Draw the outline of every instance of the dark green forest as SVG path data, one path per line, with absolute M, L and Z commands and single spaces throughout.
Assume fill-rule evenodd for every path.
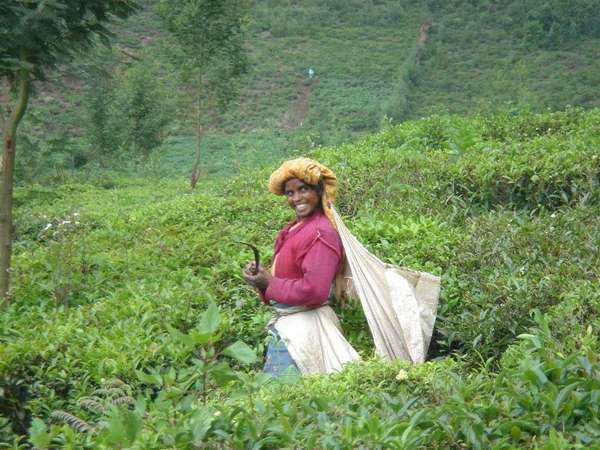
M 316 0 L 91 1 L 83 23 L 75 0 L 9 1 L 0 8 L 0 125 L 8 130 L 21 93 L 17 79 L 25 72 L 32 79 L 27 108 L 17 130 L 12 201 L 10 290 L 0 309 L 0 448 L 191 449 L 195 448 L 460 449 L 561 449 L 600 448 L 600 99 L 600 2 L 596 0 L 463 0 L 411 2 L 404 0 Z M 274 381 L 261 372 L 269 312 L 239 275 L 251 254 L 235 240 L 255 242 L 268 265 L 276 232 L 293 216 L 282 200 L 267 192 L 269 174 L 285 159 L 305 155 L 328 165 L 340 180 L 336 206 L 351 232 L 382 261 L 440 275 L 442 284 L 437 320 L 427 362 L 417 365 L 377 358 L 359 301 L 333 304 L 346 336 L 363 358 L 338 373 Z M 36 61 L 22 52 L 27 46 L 43 50 Z M 116 8 L 102 18 L 99 7 Z

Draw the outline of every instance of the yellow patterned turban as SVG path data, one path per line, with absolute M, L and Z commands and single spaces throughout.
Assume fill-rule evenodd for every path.
M 279 195 L 283 195 L 285 182 L 292 178 L 296 178 L 308 184 L 315 186 L 322 182 L 324 188 L 321 199 L 324 212 L 334 227 L 336 228 L 335 222 L 331 208 L 336 196 L 336 176 L 329 168 L 309 158 L 299 158 L 284 162 L 276 171 L 272 173 L 269 179 L 269 191 L 274 194 Z

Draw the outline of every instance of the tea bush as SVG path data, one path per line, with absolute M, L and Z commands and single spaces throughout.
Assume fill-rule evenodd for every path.
M 436 116 L 390 128 L 355 145 L 320 149 L 315 154 L 317 158 L 331 165 L 342 181 L 338 206 L 345 214 L 361 216 L 354 229 L 370 248 L 385 259 L 442 274 L 443 291 L 437 328 L 445 336 L 442 348 L 473 348 L 487 357 L 501 354 L 508 344 L 531 323 L 528 312 L 532 307 L 546 311 L 561 301 L 571 282 L 577 285 L 598 275 L 598 200 L 600 173 L 598 130 L 600 125 L 598 110 L 586 113 L 576 108 L 557 113 L 510 115 L 505 113 L 469 119 Z M 369 222 L 374 224 L 372 231 L 363 225 Z M 582 295 L 576 302 L 585 302 Z
M 138 400 L 133 408 L 116 408 L 103 415 L 104 426 L 91 433 L 78 436 L 64 427 L 32 427 L 32 436 L 73 446 L 84 443 L 102 448 L 191 448 L 207 444 L 214 448 L 316 448 L 588 448 L 600 439 L 600 424 L 598 420 L 599 364 L 595 352 L 584 346 L 582 354 L 565 353 L 564 347 L 551 336 L 546 319 L 538 315 L 536 328 L 520 337 L 521 341 L 507 352 L 497 374 L 482 366 L 478 372 L 466 372 L 460 362 L 447 359 L 412 367 L 400 362 L 386 363 L 377 360 L 348 366 L 341 374 L 274 382 L 260 375 L 253 377 L 241 375 L 230 396 L 203 403 L 185 390 L 185 381 L 175 375 L 160 377 L 156 381 L 169 379 L 155 400 Z
M 431 362 L 416 367 L 375 359 L 366 323 L 356 304 L 335 305 L 346 332 L 365 360 L 339 374 L 273 382 L 252 371 L 260 365 L 243 356 L 236 362 L 220 352 L 242 340 L 258 355 L 264 350 L 264 327 L 270 315 L 240 278 L 240 268 L 252 255 L 234 239 L 255 242 L 268 265 L 274 236 L 291 214 L 283 201 L 265 192 L 271 167 L 243 172 L 235 178 L 205 180 L 194 194 L 176 180 L 102 177 L 78 180 L 56 189 L 34 186 L 17 190 L 13 301 L 0 317 L 0 438 L 16 447 L 21 435 L 38 447 L 155 448 L 247 448 L 318 447 L 329 448 L 582 448 L 598 440 L 598 333 L 600 305 L 597 286 L 599 272 L 598 145 L 600 111 L 568 110 L 558 113 L 489 116 L 468 118 L 437 116 L 393 126 L 353 144 L 315 149 L 311 155 L 333 168 L 340 180 L 338 207 L 351 231 L 376 255 L 387 261 L 442 275 L 442 291 Z M 136 402 L 132 405 L 113 405 L 94 416 L 78 404 L 114 377 L 129 386 Z M 202 341 L 203 314 L 213 302 L 221 312 L 219 335 L 210 351 Z M 61 411 L 99 425 L 83 435 L 50 420 L 53 411 Z M 538 179 L 507 192 L 523 174 Z M 222 365 L 226 360 L 234 372 L 217 383 Z M 195 374 L 207 372 L 208 383 L 199 384 Z M 570 190 L 555 196 L 549 186 Z

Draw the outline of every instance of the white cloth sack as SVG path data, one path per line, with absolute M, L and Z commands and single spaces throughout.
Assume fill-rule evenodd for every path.
M 337 288 L 351 297 L 359 298 L 371 332 L 373 337 L 377 353 L 384 358 L 405 360 L 415 363 L 424 362 L 433 331 L 440 289 L 440 278 L 426 272 L 418 272 L 384 263 L 370 252 L 349 232 L 336 210 L 332 207 L 337 228 L 342 241 L 346 260 L 346 272 L 336 280 Z
M 340 371 L 345 363 L 360 360 L 360 356 L 342 335 L 338 318 L 333 310 L 328 306 L 322 306 L 318 308 L 312 309 L 301 307 L 281 309 L 275 308 L 276 318 L 274 322 L 274 327 L 282 339 L 294 361 L 302 374 L 330 373 Z
M 347 296 L 359 298 L 375 343 L 376 351 L 380 356 L 390 359 L 401 359 L 416 363 L 424 362 L 433 331 L 440 288 L 440 278 L 433 275 L 387 264 L 369 252 L 346 228 L 337 212 L 332 208 L 345 253 L 345 271 L 336 281 L 336 288 Z M 338 317 L 328 305 L 313 309 L 303 307 L 275 308 L 276 317 L 272 323 L 285 344 L 292 358 L 302 374 L 328 373 L 340 371 L 345 363 L 360 360 L 360 356 L 342 335 Z

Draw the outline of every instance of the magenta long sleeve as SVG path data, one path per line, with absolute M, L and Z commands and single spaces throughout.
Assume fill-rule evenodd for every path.
M 266 299 L 290 305 L 316 306 L 325 303 L 328 299 L 330 288 L 336 273 L 340 260 L 339 254 L 328 244 L 318 238 L 305 255 L 301 265 L 302 278 L 292 279 L 274 277 L 270 283 L 265 293 Z

